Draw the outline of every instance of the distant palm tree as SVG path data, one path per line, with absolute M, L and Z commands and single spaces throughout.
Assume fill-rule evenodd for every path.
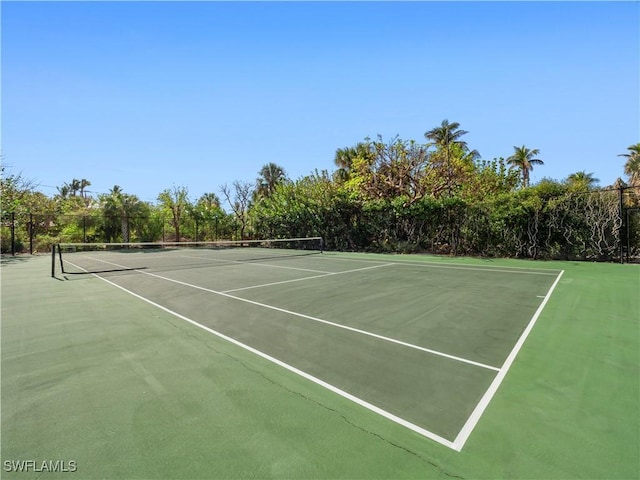
M 221 204 L 219 197 L 214 193 L 204 193 L 198 200 L 197 204 L 205 206 L 208 209 L 215 209 L 220 208 Z
M 286 172 L 282 167 L 272 162 L 264 165 L 259 172 L 259 176 L 256 182 L 256 193 L 259 198 L 265 198 L 270 196 L 273 192 L 278 184 L 286 180 Z
M 441 159 L 446 177 L 446 187 L 450 195 L 454 181 L 455 169 L 453 162 L 456 156 L 465 162 L 470 162 L 480 157 L 480 155 L 477 150 L 470 151 L 466 142 L 460 139 L 462 136 L 467 134 L 467 131 L 459 129 L 460 124 L 456 122 L 451 123 L 446 119 L 442 121 L 440 126 L 427 131 L 424 135 L 426 139 L 431 140 L 427 145 L 435 146 L 442 155 Z
M 520 170 L 522 175 L 523 185 L 525 188 L 529 186 L 530 176 L 530 171 L 533 170 L 533 165 L 544 165 L 543 161 L 534 157 L 540 153 L 539 149 L 530 149 L 524 146 L 518 147 L 513 147 L 515 151 L 513 155 L 507 158 L 507 163 Z
M 69 195 L 70 191 L 69 185 L 65 183 L 61 187 L 57 187 L 59 197 L 62 199 L 66 199 Z
M 122 236 L 122 242 L 127 244 L 130 240 L 130 234 L 129 223 L 132 217 L 135 217 L 141 209 L 142 203 L 137 196 L 124 193 L 120 186 L 116 185 L 110 190 L 109 194 L 102 197 L 103 207 L 104 212 L 107 219 L 113 221 L 119 217 Z
M 72 196 L 76 196 L 78 192 L 81 188 L 81 184 L 80 180 L 74 178 L 69 185 L 70 192 Z
M 349 179 L 353 170 L 354 162 L 357 159 L 363 159 L 370 160 L 371 164 L 373 161 L 373 155 L 369 143 L 359 142 L 356 146 L 337 149 L 334 156 L 334 162 L 338 169 L 334 174 L 334 179 L 339 182 L 343 182 Z
M 469 132 L 459 129 L 460 124 L 456 122 L 451 123 L 446 119 L 442 121 L 440 126 L 427 131 L 424 135 L 428 140 L 431 140 L 431 144 L 441 148 L 448 152 L 453 145 L 457 145 L 461 147 L 463 151 L 467 151 L 468 149 L 467 143 L 459 139 Z
M 624 172 L 629 178 L 629 184 L 632 186 L 640 186 L 640 143 L 629 146 L 628 149 L 629 153 L 621 154 L 617 156 L 619 156 L 627 158 L 624 168 Z
M 84 198 L 86 198 L 85 191 L 86 187 L 90 186 L 91 184 L 91 182 L 85 179 L 81 179 L 79 183 L 79 189 L 80 195 Z
M 588 173 L 585 171 L 580 171 L 571 174 L 566 178 L 566 183 L 571 186 L 582 190 L 586 190 L 594 188 L 599 181 L 599 179 L 595 178 L 593 173 Z

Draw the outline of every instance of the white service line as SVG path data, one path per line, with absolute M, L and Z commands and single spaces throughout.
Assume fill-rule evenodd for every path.
M 227 264 L 233 264 L 235 263 L 253 265 L 267 267 L 286 269 L 293 270 L 303 271 L 315 273 L 323 273 L 328 274 L 332 272 L 302 268 L 269 264 L 269 263 L 249 261 L 235 260 L 229 260 L 213 258 L 199 256 L 187 255 L 180 255 L 181 257 L 188 258 L 204 260 L 209 261 L 219 262 L 223 262 Z
M 563 274 L 565 273 L 563 269 L 559 274 L 531 319 L 529 323 L 518 340 L 494 379 L 485 393 L 458 434 L 455 440 L 452 448 L 457 451 L 461 451 L 474 428 L 501 384 L 528 336 L 532 330 Z
M 350 273 L 373 269 L 388 266 L 394 265 L 394 263 L 389 263 L 385 264 L 355 269 L 338 272 L 328 272 L 321 275 L 318 275 L 307 277 L 282 281 L 256 285 L 244 287 L 228 290 L 223 291 L 220 293 L 228 293 L 264 287 L 295 282 L 303 281 L 308 280 L 330 276 Z

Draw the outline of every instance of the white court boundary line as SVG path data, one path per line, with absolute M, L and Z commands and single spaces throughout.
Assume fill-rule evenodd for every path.
M 129 290 L 97 274 L 92 275 L 107 283 L 172 315 L 232 343 L 323 387 L 361 406 L 421 435 L 456 451 L 460 452 L 503 381 L 564 273 L 564 269 L 560 271 L 544 298 L 500 369 L 410 344 L 361 330 L 308 316 L 276 307 L 190 284 L 140 270 L 135 270 L 140 273 L 230 298 L 342 328 L 421 350 L 437 355 L 497 371 L 498 373 L 465 423 L 453 442 L 391 413 L 280 360 L 193 320 Z M 100 261 L 122 267 L 116 263 Z
M 454 448 L 454 443 L 424 428 L 414 424 L 375 405 L 366 401 L 293 366 L 211 328 L 205 326 L 187 317 L 176 312 L 111 281 L 96 274 L 91 274 L 95 277 L 143 301 L 159 309 L 233 344 L 310 381 L 387 419 L 449 448 Z
M 431 262 L 419 262 L 407 261 L 402 258 L 398 258 L 394 263 L 398 265 L 417 266 L 422 267 L 451 269 L 494 272 L 501 273 L 525 274 L 554 276 L 558 275 L 559 271 L 552 269 L 537 269 L 538 271 L 524 267 L 506 267 L 486 265 L 461 264 L 453 265 L 448 265 Z M 326 260 L 330 260 L 362 262 L 368 263 L 375 262 L 380 262 L 383 260 L 371 259 L 357 259 L 346 256 L 332 256 L 330 252 L 317 257 Z
M 461 451 L 473 430 L 507 374 L 519 352 L 542 312 L 565 271 L 561 270 L 554 282 L 549 289 L 546 295 L 518 340 L 502 366 L 500 370 L 460 431 L 453 443 L 453 449 L 457 451 Z

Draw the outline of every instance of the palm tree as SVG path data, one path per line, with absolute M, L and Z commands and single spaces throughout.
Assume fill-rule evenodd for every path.
M 629 153 L 621 154 L 617 156 L 619 156 L 627 158 L 624 168 L 624 172 L 629 178 L 629 184 L 632 186 L 640 186 L 640 143 L 629 146 L 628 149 Z
M 594 188 L 599 181 L 599 179 L 595 178 L 593 173 L 588 173 L 585 171 L 581 171 L 570 174 L 565 181 L 568 185 L 576 189 L 583 190 L 589 190 Z
M 272 162 L 264 165 L 259 172 L 259 176 L 256 182 L 257 186 L 256 193 L 259 198 L 265 198 L 270 196 L 276 188 L 276 186 L 286 180 L 286 173 L 284 169 L 278 165 Z
M 76 196 L 76 194 L 80 191 L 81 187 L 80 188 L 81 183 L 79 180 L 74 178 L 69 185 L 70 192 L 72 196 Z
M 197 204 L 202 206 L 209 210 L 214 209 L 218 209 L 222 206 L 219 197 L 214 193 L 205 193 L 198 199 Z
M 61 187 L 57 187 L 58 192 L 58 196 L 62 199 L 66 199 L 69 195 L 70 190 L 69 185 L 65 183 Z
M 374 155 L 371 150 L 370 143 L 368 142 L 359 142 L 355 147 L 350 147 L 340 148 L 335 151 L 334 162 L 338 169 L 334 174 L 334 179 L 339 182 L 345 182 L 350 178 L 354 168 L 354 161 L 358 159 L 366 160 L 366 163 L 372 164 L 374 160 Z
M 470 151 L 466 142 L 461 140 L 462 136 L 469 132 L 459 129 L 460 124 L 457 122 L 449 123 L 448 119 L 444 119 L 439 127 L 435 127 L 424 134 L 425 138 L 430 141 L 427 145 L 436 147 L 441 154 L 446 177 L 447 187 L 450 195 L 455 172 L 453 161 L 456 156 L 465 162 L 469 162 L 476 159 L 480 156 L 477 150 Z
M 85 179 L 83 179 L 79 181 L 79 189 L 80 195 L 84 198 L 86 198 L 85 193 L 86 186 L 87 187 L 91 185 L 91 182 Z
M 130 240 L 130 234 L 129 223 L 132 217 L 139 213 L 142 203 L 137 196 L 124 193 L 120 186 L 116 185 L 110 190 L 109 194 L 102 197 L 103 209 L 106 219 L 114 220 L 119 217 L 123 243 L 128 243 Z M 106 221 L 107 225 L 111 222 Z
M 513 146 L 515 151 L 513 155 L 507 158 L 507 163 L 520 170 L 522 174 L 523 185 L 525 188 L 529 186 L 530 175 L 530 171 L 533 170 L 533 165 L 544 165 L 543 161 L 534 157 L 540 153 L 539 149 L 530 149 L 524 146 L 520 147 Z
M 468 150 L 466 142 L 460 140 L 461 137 L 469 132 L 459 129 L 460 124 L 456 122 L 451 123 L 446 119 L 441 122 L 441 125 L 428 131 L 424 134 L 425 138 L 431 141 L 430 145 L 434 145 L 448 151 L 455 144 L 459 145 L 464 151 Z

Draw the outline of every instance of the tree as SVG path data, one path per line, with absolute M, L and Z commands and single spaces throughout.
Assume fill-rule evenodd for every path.
M 106 234 L 108 240 L 114 237 L 114 228 L 119 219 L 123 243 L 130 243 L 130 225 L 132 218 L 140 214 L 141 210 L 144 209 L 144 204 L 137 196 L 124 193 L 120 186 L 116 185 L 110 190 L 109 194 L 101 196 L 100 200 L 104 214 Z
M 518 147 L 514 146 L 514 154 L 507 158 L 507 163 L 521 171 L 523 187 L 528 187 L 530 182 L 530 171 L 533 170 L 533 165 L 544 165 L 543 161 L 534 157 L 540 153 L 539 149 L 530 149 L 523 145 L 524 146 Z
M 189 210 L 189 212 L 196 222 L 196 228 L 205 227 L 199 231 L 204 231 L 203 234 L 208 235 L 210 239 L 217 239 L 218 235 L 218 231 L 219 221 L 225 218 L 226 214 L 222 209 L 219 197 L 214 193 L 204 193 L 198 200 Z M 209 226 L 207 233 L 206 226 Z
M 597 183 L 599 182 L 599 179 L 595 178 L 593 173 L 588 173 L 585 171 L 581 171 L 570 174 L 566 179 L 565 183 L 571 188 L 575 190 L 589 190 L 595 188 Z
M 173 226 L 175 234 L 175 241 L 181 241 L 181 224 L 183 215 L 189 206 L 188 193 L 188 189 L 185 187 L 177 187 L 175 186 L 171 189 L 166 189 L 159 194 L 157 198 L 163 208 L 171 214 L 171 225 Z
M 440 177 L 444 179 L 444 183 L 443 187 L 448 193 L 450 197 L 454 187 L 461 183 L 456 181 L 456 167 L 455 163 L 468 164 L 481 157 L 476 150 L 470 150 L 466 142 L 461 140 L 462 136 L 469 132 L 459 129 L 459 122 L 450 123 L 446 118 L 439 126 L 428 131 L 423 135 L 430 141 L 427 145 L 436 147 L 436 152 L 431 157 L 432 162 Z
M 347 182 L 350 178 L 356 162 L 364 163 L 368 164 L 373 162 L 374 155 L 370 147 L 371 144 L 368 139 L 364 142 L 360 142 L 353 147 L 340 148 L 336 150 L 334 157 L 334 163 L 338 168 L 332 177 L 339 183 Z
M 80 196 L 86 199 L 86 190 L 85 192 L 86 187 L 90 186 L 91 182 L 85 179 L 81 179 L 79 183 L 79 188 Z
M 23 207 L 24 199 L 30 195 L 35 190 L 35 185 L 33 181 L 25 178 L 21 173 L 5 175 L 5 165 L 0 166 L 0 209 L 2 213 L 17 212 Z
M 373 198 L 388 198 L 405 197 L 410 204 L 423 197 L 426 192 L 423 180 L 428 166 L 429 154 L 426 147 L 414 141 L 404 141 L 397 137 L 388 142 L 383 141 L 380 135 L 377 141 L 371 142 L 371 151 L 375 154 L 372 172 L 372 180 L 369 191 L 369 196 Z
M 70 184 L 68 184 L 71 196 L 76 196 L 78 192 L 81 188 L 81 184 L 80 180 L 73 178 Z
M 624 172 L 629 178 L 629 182 L 630 186 L 640 186 L 640 143 L 638 143 L 628 147 L 628 153 L 618 155 L 618 156 L 627 158 L 624 168 Z
M 243 239 L 248 221 L 248 212 L 251 199 L 252 185 L 247 182 L 235 181 L 232 183 L 233 189 L 233 193 L 227 184 L 221 185 L 220 189 L 240 225 L 240 238 Z
M 259 172 L 259 176 L 256 182 L 256 194 L 257 198 L 265 198 L 270 196 L 276 188 L 276 186 L 286 180 L 286 172 L 282 167 L 272 162 L 264 165 Z
M 69 187 L 66 183 L 61 186 L 57 188 L 58 192 L 57 196 L 62 200 L 64 200 L 68 198 L 70 191 Z

